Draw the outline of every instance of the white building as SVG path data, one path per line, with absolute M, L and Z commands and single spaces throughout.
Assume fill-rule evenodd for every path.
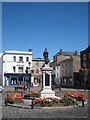
M 5 51 L 3 54 L 3 74 L 2 72 L 3 80 L 3 86 L 11 86 L 11 85 L 13 86 L 19 84 L 24 84 L 22 85 L 27 84 L 31 84 L 32 80 L 31 82 L 31 74 L 29 73 L 26 74 L 26 70 L 27 68 L 30 73 L 30 68 L 32 68 L 32 49 L 29 49 L 29 52 L 17 51 Z

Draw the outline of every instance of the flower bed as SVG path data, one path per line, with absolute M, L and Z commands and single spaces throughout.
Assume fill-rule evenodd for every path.
M 27 92 L 24 97 L 39 97 L 39 93 L 38 92 L 30 91 L 31 92 Z
M 34 105 L 37 106 L 44 106 L 42 107 L 48 106 L 46 107 L 55 106 L 64 106 L 75 105 L 75 101 L 74 101 L 70 98 L 68 96 L 66 97 L 65 95 L 64 97 L 60 99 L 56 98 L 35 98 L 34 101 Z
M 85 95 L 79 92 L 69 91 L 67 92 L 66 93 L 65 91 L 64 96 L 69 96 L 71 98 L 76 99 L 74 100 L 80 101 L 85 100 Z
M 49 97 L 45 98 L 35 98 L 34 101 L 34 105 L 39 105 L 44 107 L 47 106 L 49 107 L 55 105 L 53 104 L 58 104 L 59 105 L 60 104 L 60 100 L 56 98 L 52 98 Z
M 85 100 L 85 95 L 80 93 L 80 92 L 69 91 L 64 93 L 64 97 L 59 98 L 61 99 L 55 98 L 48 98 L 50 97 L 44 98 L 35 98 L 34 101 L 34 105 L 37 106 L 44 106 L 42 107 L 46 106 L 50 107 L 51 106 L 69 106 L 70 105 L 71 106 L 77 104 L 77 101 L 80 101 Z
M 21 94 L 14 92 L 13 92 L 9 94 L 8 99 L 8 103 L 12 103 L 10 104 L 17 103 L 23 103 L 23 99 L 21 95 Z
M 33 100 L 34 99 L 34 100 L 34 105 L 32 101 L 32 106 L 33 105 L 36 106 L 37 109 L 37 105 L 39 107 L 44 107 L 47 106 L 45 107 L 58 106 L 56 107 L 63 106 L 69 106 L 78 105 L 77 101 L 82 101 L 82 103 L 84 103 L 85 99 L 85 95 L 80 93 L 80 92 L 69 91 L 64 93 L 64 96 L 59 98 L 57 97 L 35 97 L 40 95 L 39 94 L 38 92 L 29 91 L 31 92 L 27 92 L 25 96 L 27 100 L 29 96 L 30 98 L 31 96 L 30 100 L 31 99 Z M 15 103 L 22 103 L 22 105 L 24 101 L 22 96 L 21 95 L 21 94 L 14 92 L 13 92 L 9 94 L 6 100 L 8 101 L 5 101 L 12 104 Z M 85 106 L 83 104 L 81 105 Z M 31 98 L 34 97 L 33 98 L 33 99 Z

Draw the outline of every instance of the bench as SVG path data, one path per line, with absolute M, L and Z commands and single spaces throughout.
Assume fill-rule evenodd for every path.
M 24 91 L 28 89 L 26 87 L 22 85 L 19 85 L 14 87 L 15 91 L 21 90 L 25 90 Z
M 52 85 L 52 90 L 57 90 L 58 88 L 61 92 L 61 86 L 59 85 Z

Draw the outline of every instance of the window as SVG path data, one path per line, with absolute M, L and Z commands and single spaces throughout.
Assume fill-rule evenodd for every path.
M 29 57 L 26 57 L 26 61 L 28 62 L 29 61 Z
M 23 67 L 18 67 L 18 71 L 19 73 L 23 73 Z
M 16 68 L 17 67 L 13 66 L 13 72 L 16 72 Z
M 20 62 L 23 62 L 23 57 L 20 56 L 19 59 Z
M 86 54 L 83 55 L 83 60 L 86 60 Z
M 90 59 L 90 52 L 89 54 L 89 61 Z
M 16 62 L 16 56 L 13 56 L 13 61 Z
M 67 68 L 67 63 L 66 66 Z
M 40 70 L 36 69 L 36 73 L 39 73 L 39 71 Z
M 85 60 L 83 63 L 84 68 L 86 68 L 86 65 L 87 67 Z
M 55 60 L 56 62 L 57 58 L 55 55 Z
M 72 76 L 72 72 L 73 71 L 69 70 L 69 75 Z
M 26 71 L 27 70 L 30 68 L 26 67 Z
M 66 69 L 66 77 L 68 75 L 68 71 Z
M 36 66 L 39 66 L 39 62 L 37 60 L 36 62 Z
M 57 71 L 59 69 L 58 65 L 57 67 Z

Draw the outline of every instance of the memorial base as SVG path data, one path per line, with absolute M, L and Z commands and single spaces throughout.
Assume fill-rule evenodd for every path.
M 55 92 L 50 89 L 44 89 L 40 92 L 40 96 L 43 97 L 55 97 Z

